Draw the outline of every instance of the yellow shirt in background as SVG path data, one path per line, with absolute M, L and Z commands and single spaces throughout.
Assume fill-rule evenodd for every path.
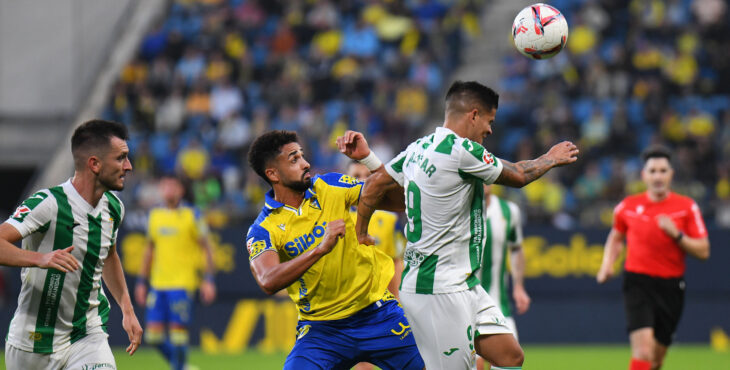
M 400 258 L 401 252 L 397 246 L 398 243 L 397 238 L 399 233 L 398 222 L 398 215 L 392 212 L 377 210 L 372 214 L 368 228 L 368 233 L 375 238 L 375 246 L 392 258 Z M 350 208 L 350 215 L 354 223 L 356 223 L 357 217 L 356 207 Z
M 200 280 L 200 271 L 204 265 L 204 255 L 198 239 L 206 234 L 206 229 L 199 213 L 194 208 L 186 206 L 180 206 L 174 209 L 165 207 L 155 208 L 150 211 L 148 226 L 148 237 L 154 244 L 153 258 L 150 277 L 150 284 L 152 288 L 160 290 L 183 289 L 194 291 L 198 287 Z

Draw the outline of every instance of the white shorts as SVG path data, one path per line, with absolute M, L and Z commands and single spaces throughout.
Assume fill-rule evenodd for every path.
M 500 334 L 511 334 L 512 330 L 507 325 L 505 318 L 498 307 L 480 284 L 468 290 L 453 293 L 437 294 L 418 294 L 400 291 L 400 300 L 408 320 L 412 327 L 417 346 L 428 369 L 474 369 L 476 364 L 474 341 L 477 335 Z
M 26 370 L 67 369 L 72 370 L 83 369 L 116 370 L 116 366 L 115 361 L 107 340 L 108 335 L 104 333 L 90 334 L 60 351 L 48 354 L 40 353 L 36 353 L 25 351 L 11 345 L 6 342 L 5 351 L 5 360 L 7 370 Z

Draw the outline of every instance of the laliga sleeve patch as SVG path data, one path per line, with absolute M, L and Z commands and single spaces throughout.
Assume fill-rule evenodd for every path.
M 22 223 L 26 216 L 36 207 L 44 200 L 49 196 L 43 192 L 37 192 L 27 199 L 16 209 L 11 218 L 18 222 Z

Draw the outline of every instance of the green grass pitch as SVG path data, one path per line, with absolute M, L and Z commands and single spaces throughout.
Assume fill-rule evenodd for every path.
M 630 353 L 627 345 L 605 345 L 601 346 L 591 345 L 526 345 L 524 349 L 526 358 L 523 368 L 529 370 L 561 370 L 570 369 L 611 370 L 627 369 Z M 286 357 L 286 353 L 266 354 L 255 351 L 232 355 L 211 355 L 193 349 L 189 362 L 201 370 L 216 369 L 249 369 L 254 370 L 281 369 Z M 706 345 L 680 345 L 671 347 L 663 370 L 707 369 L 720 370 L 730 370 L 730 352 L 715 352 Z M 114 349 L 118 370 L 165 370 L 166 365 L 162 357 L 150 348 L 143 348 L 130 358 L 122 349 Z M 4 355 L 0 360 L 0 368 L 5 370 Z

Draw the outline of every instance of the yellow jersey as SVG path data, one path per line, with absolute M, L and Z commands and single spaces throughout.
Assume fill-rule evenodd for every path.
M 247 246 L 250 261 L 267 251 L 274 251 L 278 253 L 281 262 L 289 261 L 319 244 L 325 232 L 326 225 L 333 220 L 343 219 L 345 223 L 345 237 L 339 240 L 333 249 L 314 264 L 295 282 L 287 288 L 288 294 L 298 307 L 300 320 L 336 320 L 348 317 L 387 295 L 387 286 L 394 273 L 394 266 L 391 258 L 378 249 L 359 244 L 356 237 L 353 219 L 348 214 L 349 208 L 357 203 L 363 183 L 350 176 L 336 173 L 314 176 L 311 187 L 305 192 L 304 199 L 298 209 L 286 205 L 275 200 L 273 190 L 267 193 L 264 207 L 255 222 L 249 229 L 247 237 Z
M 174 209 L 165 207 L 155 208 L 150 211 L 148 226 L 148 237 L 154 244 L 154 250 L 150 276 L 150 285 L 155 289 L 185 289 L 191 291 L 197 289 L 200 279 L 200 271 L 203 266 L 204 255 L 199 242 L 199 237 L 204 237 L 207 231 L 205 225 L 196 209 L 182 205 Z
M 379 248 L 387 255 L 392 258 L 401 258 L 402 248 L 399 248 L 399 241 L 397 238 L 399 233 L 398 220 L 397 214 L 392 212 L 377 210 L 372 215 L 369 223 L 368 230 L 369 234 L 375 239 L 375 247 Z M 357 217 L 356 207 L 354 205 L 350 210 L 351 219 L 356 223 Z

